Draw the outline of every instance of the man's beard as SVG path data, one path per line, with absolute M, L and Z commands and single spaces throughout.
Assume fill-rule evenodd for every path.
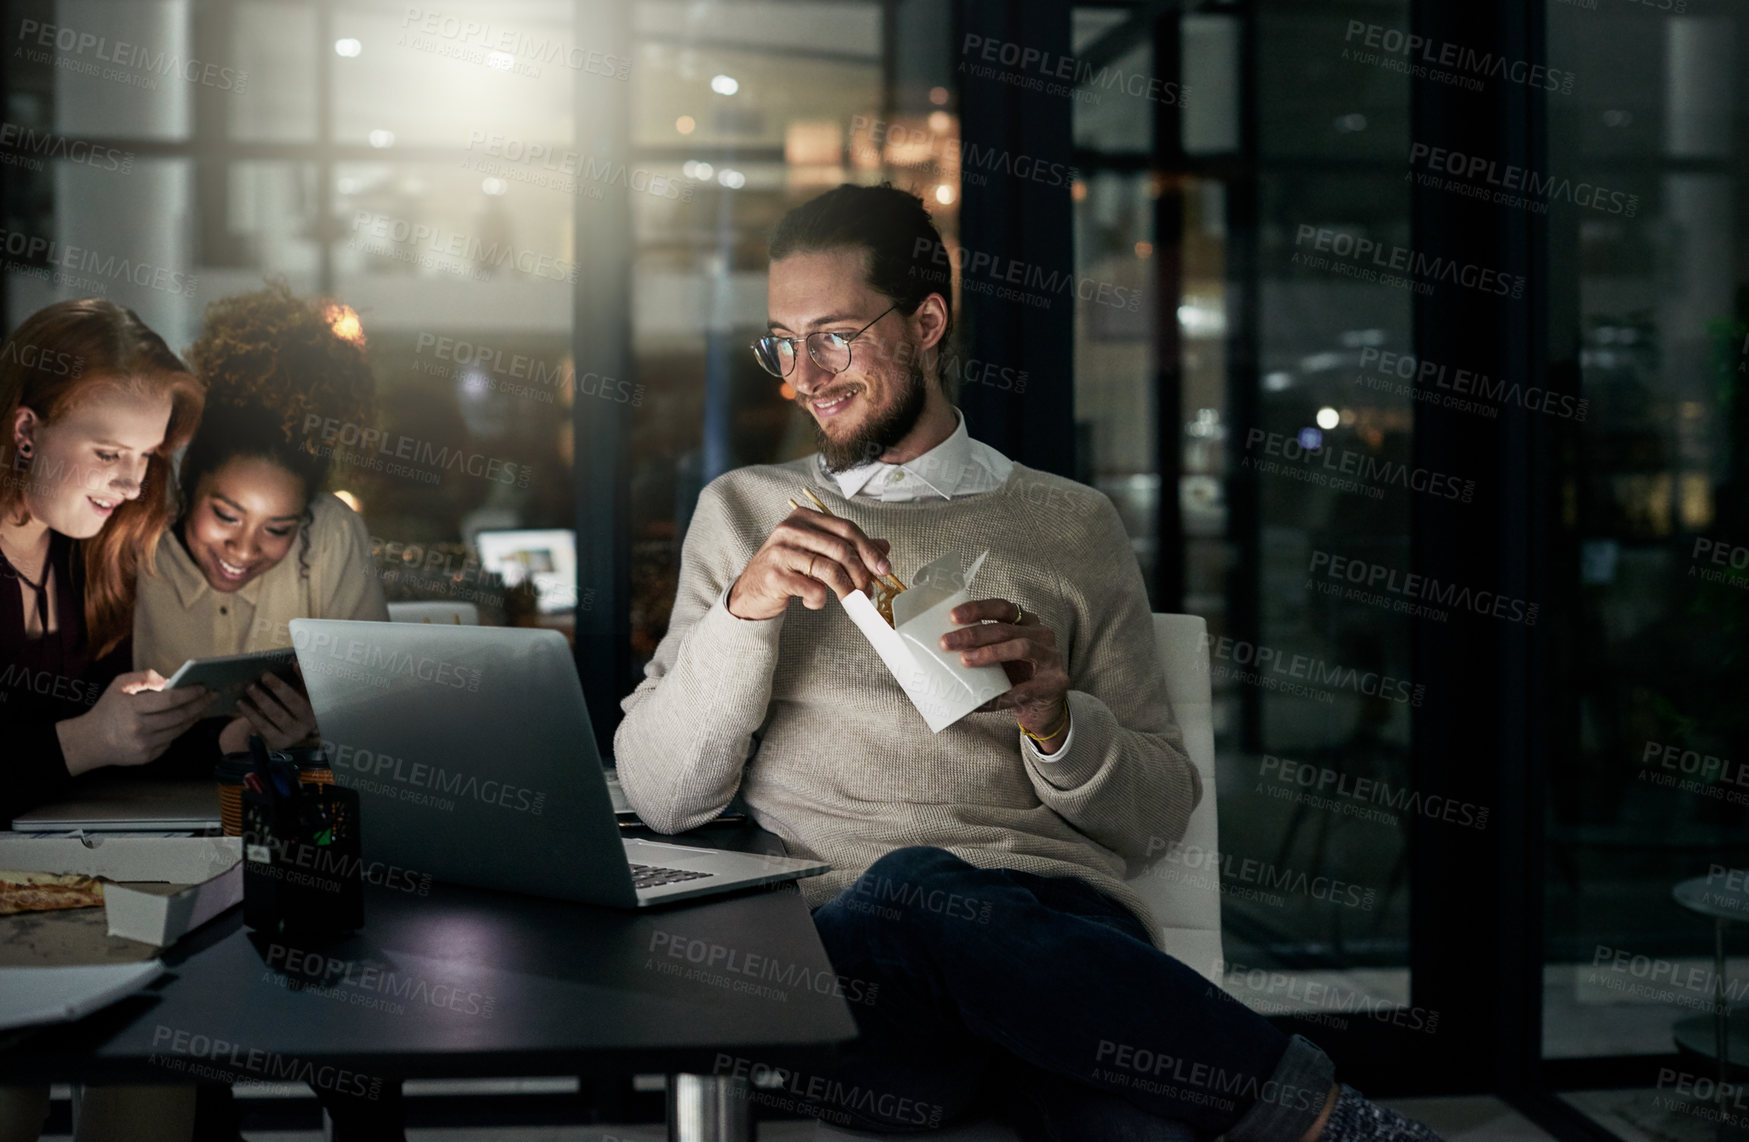
M 918 423 L 926 404 L 927 382 L 921 369 L 914 362 L 907 372 L 906 383 L 897 403 L 885 413 L 872 420 L 853 436 L 841 442 L 832 440 L 816 420 L 815 425 L 817 441 L 827 472 L 837 474 L 876 460 L 904 439 Z

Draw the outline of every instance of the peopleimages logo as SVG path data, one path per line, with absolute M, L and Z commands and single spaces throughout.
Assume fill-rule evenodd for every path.
M 651 933 L 646 967 L 739 992 L 787 1002 L 787 992 L 769 984 L 795 989 L 805 989 L 871 1006 L 877 1001 L 879 984 L 834 974 L 829 968 L 817 971 L 799 963 L 790 963 L 766 954 L 749 952 L 689 935 L 657 929 Z M 663 958 L 678 961 L 675 965 L 662 963 Z
M 962 290 L 989 294 L 1001 300 L 1015 300 L 1040 308 L 1051 308 L 1053 295 L 1137 312 L 1140 308 L 1142 295 L 1139 289 L 1120 286 L 1061 270 L 1050 270 L 1038 265 L 1003 257 L 986 251 L 957 247 L 950 252 L 946 245 L 927 238 L 914 241 L 913 259 L 926 253 L 936 265 L 949 270 L 956 254 L 960 269 Z
M 845 1126 L 853 1125 L 847 1110 L 872 1119 L 921 1127 L 938 1127 L 946 1114 L 943 1107 L 899 1094 L 823 1076 L 814 1075 L 720 1052 L 713 1063 L 712 1074 L 746 1079 L 750 1088 L 744 1097 L 765 1106 L 788 1111 L 797 1111 Z
M 1576 80 L 1572 73 L 1428 37 L 1384 25 L 1352 19 L 1347 22 L 1342 58 L 1476 91 L 1482 90 L 1484 79 L 1499 79 L 1533 88 L 1571 94 Z
M 1733 804 L 1749 805 L 1749 768 L 1739 762 L 1675 745 L 1648 740 L 1641 757 L 1638 778 L 1651 784 Z
M 224 1038 L 160 1024 L 155 1025 L 147 1061 L 182 1074 L 239 1085 L 266 1082 L 295 1082 L 349 1096 L 373 1101 L 379 1098 L 384 1080 L 332 1064 L 320 1064 L 294 1056 L 232 1042 Z
M 1258 859 L 1150 836 L 1144 859 L 1163 849 L 1165 855 L 1144 874 L 1174 883 L 1186 883 L 1215 888 L 1223 895 L 1255 900 L 1279 907 L 1286 904 L 1284 893 L 1308 897 L 1319 901 L 1371 911 L 1377 902 L 1376 889 L 1321 874 L 1317 875 Z
M 461 339 L 421 331 L 416 338 L 416 356 L 422 359 L 429 349 L 437 359 L 453 363 L 455 369 L 418 359 L 414 365 L 415 371 L 448 378 L 462 375 L 471 367 L 490 390 L 553 404 L 555 392 L 571 388 L 577 394 L 640 407 L 644 398 L 645 386 L 590 371 L 576 377 L 575 370 L 560 362 L 547 362 L 527 355 Z
M 187 82 L 231 93 L 242 93 L 247 87 L 248 75 L 245 71 L 136 44 L 61 25 L 43 23 L 33 19 L 21 19 L 17 36 L 20 45 L 13 55 L 38 63 L 51 63 L 64 70 L 123 83 L 149 90 L 156 90 L 158 78 L 179 78 Z M 100 67 L 104 64 L 114 64 L 113 68 Z
M 1275 648 L 1225 636 L 1211 636 L 1205 631 L 1201 637 L 1203 649 L 1209 652 L 1212 662 L 1231 663 L 1264 676 L 1284 676 L 1318 686 L 1345 689 L 1366 697 L 1375 697 L 1419 707 L 1422 703 L 1425 687 L 1390 675 L 1331 663 L 1317 656 L 1279 651 Z
M 682 202 L 692 202 L 696 183 L 659 175 L 641 167 L 633 167 L 610 157 L 591 155 L 572 150 L 554 150 L 543 144 L 480 130 L 470 131 L 466 150 L 485 154 L 486 160 L 475 157 L 463 162 L 464 169 L 474 169 L 481 173 L 547 187 L 569 193 L 578 193 L 580 182 L 619 186 L 627 190 Z M 602 198 L 598 187 L 587 187 L 588 197 Z
M 441 11 L 410 6 L 406 8 L 397 45 L 483 65 L 497 70 L 539 77 L 539 65 L 554 64 L 579 72 L 623 81 L 629 79 L 630 59 L 571 45 L 560 39 L 448 14 Z
M 0 229 L 0 249 L 6 256 L 25 259 L 27 265 L 17 267 L 24 270 L 39 262 L 68 271 L 95 274 L 111 282 L 128 282 L 141 287 L 193 298 L 199 277 L 164 267 L 20 232 Z
M 479 237 L 369 211 L 356 211 L 351 228 L 360 239 L 382 239 L 391 244 L 385 249 L 391 252 L 397 247 L 406 247 L 405 253 L 411 256 L 424 249 L 434 255 L 466 260 L 479 270 L 513 268 L 532 277 L 575 284 L 577 271 L 574 263 L 544 252 L 518 247 L 512 243 L 497 241 L 487 242 Z
M 45 132 L 10 122 L 0 123 L 0 146 L 22 150 L 40 158 L 70 162 L 106 172 L 129 173 L 133 167 L 135 155 L 115 148 Z M 42 163 L 36 163 L 28 169 L 42 170 Z
M 293 633 L 293 642 L 303 669 L 332 672 L 336 664 L 357 667 L 357 674 L 375 676 L 385 680 L 412 679 L 444 687 L 477 691 L 483 674 L 479 668 L 464 666 L 444 660 L 398 652 L 363 637 L 342 637 L 323 631 L 301 630 Z
M 938 134 L 926 128 L 910 127 L 856 114 L 851 120 L 852 135 L 865 132 L 871 145 L 903 150 L 908 154 L 925 147 L 933 160 L 939 160 L 950 155 L 957 160 L 963 181 L 971 185 L 984 185 L 989 174 L 995 173 L 1052 187 L 1069 188 L 1080 174 L 1073 165 L 1045 160 L 993 146 L 985 146 Z
M 85 357 L 58 350 L 52 350 L 13 338 L 9 338 L 0 343 L 0 361 L 16 363 L 25 369 L 45 372 L 57 376 L 76 378 L 82 375 Z M 0 446 L 0 462 L 7 456 L 5 448 Z
M 45 697 L 51 696 L 59 700 L 91 706 L 95 704 L 104 689 L 98 684 L 73 678 L 46 670 L 34 670 L 20 663 L 13 663 L 0 670 L 0 688 L 25 690 Z M 14 578 L 18 575 L 8 567 L 0 574 Z
M 352 465 L 393 475 L 408 475 L 434 485 L 439 482 L 438 470 L 451 470 L 509 486 L 527 487 L 533 471 L 532 466 L 421 440 L 403 434 L 392 437 L 384 430 L 311 414 L 305 416 L 303 430 L 307 441 L 318 456 L 330 456 Z M 359 451 L 345 451 L 356 445 Z
M 497 1002 L 492 994 L 467 989 L 462 985 L 402 972 L 381 963 L 349 960 L 276 942 L 269 945 L 264 978 L 278 986 L 331 998 L 364 1008 L 403 1014 L 407 1005 L 432 1007 L 492 1019 Z
M 1384 778 L 1355 777 L 1330 768 L 1264 754 L 1260 766 L 1259 777 L 1327 798 L 1346 799 L 1372 806 L 1383 806 L 1397 814 L 1418 816 L 1485 831 L 1490 814 L 1488 807 L 1415 790 L 1403 785 L 1394 786 Z
M 1252 466 L 1264 471 L 1282 470 L 1279 465 L 1272 466 L 1253 455 L 1254 451 L 1328 470 L 1318 475 L 1325 478 L 1332 474 L 1338 478 L 1333 485 L 1339 490 L 1349 490 L 1351 485 L 1369 492 L 1381 492 L 1383 487 L 1390 486 L 1466 503 L 1472 502 L 1475 482 L 1359 452 L 1335 447 L 1306 447 L 1297 436 L 1250 428 L 1248 432 L 1241 467 Z
M 1361 350 L 1357 383 L 1372 389 L 1385 389 L 1416 400 L 1495 418 L 1500 406 L 1511 405 L 1533 412 L 1584 422 L 1588 413 L 1589 400 L 1518 382 L 1492 378 L 1487 374 L 1407 354 L 1366 347 Z M 1392 378 L 1409 383 L 1395 385 Z
M 1560 201 L 1610 214 L 1631 218 L 1636 215 L 1640 198 L 1585 181 L 1545 175 L 1535 170 L 1416 142 L 1412 144 L 1410 158 L 1411 173 L 1426 176 L 1425 185 L 1487 199 L 1501 205 L 1532 208 L 1534 212 L 1545 214 L 1548 202 Z
M 1675 1091 L 1680 1099 L 1661 1094 L 1653 1098 L 1653 1104 L 1661 1109 L 1704 1121 L 1727 1124 L 1739 1128 L 1749 1124 L 1749 1101 L 1744 1101 L 1749 1092 L 1741 1083 L 1724 1081 L 1667 1067 L 1660 1067 L 1656 1085 L 1659 1091 Z
M 1469 611 L 1475 614 L 1534 625 L 1539 613 L 1539 604 L 1491 591 L 1475 591 L 1468 587 L 1415 573 L 1404 574 L 1388 566 L 1316 550 L 1312 554 L 1307 572 L 1315 576 L 1319 573 L 1334 584 L 1347 583 L 1387 592 L 1400 598 L 1421 601 L 1398 609 L 1414 615 L 1430 609 L 1421 607 L 1421 603 Z
M 1336 229 L 1300 223 L 1296 228 L 1294 263 L 1317 269 L 1327 269 L 1361 280 L 1407 288 L 1422 294 L 1430 293 L 1434 283 L 1454 284 L 1516 299 L 1523 297 L 1526 279 L 1494 269 L 1427 254 L 1400 245 L 1383 243 Z M 1344 261 L 1332 265 L 1326 253 Z M 1299 251 L 1301 246 L 1310 246 L 1310 252 Z
M 1749 587 L 1749 577 L 1741 573 L 1749 569 L 1749 547 L 1697 535 L 1691 555 L 1692 562 L 1687 574 L 1705 581 L 1722 583 L 1742 588 Z M 1713 566 L 1696 566 L 1704 560 Z
M 984 66 L 962 62 L 959 70 L 975 78 L 995 78 L 1010 85 L 1098 104 L 1100 91 L 1113 91 L 1167 105 L 1184 106 L 1190 89 L 1174 81 L 1166 81 L 1138 72 L 1133 74 L 1111 64 L 1096 68 L 1089 62 L 1011 41 L 967 33 L 962 42 L 962 57 L 976 57 Z
M 336 771 L 344 770 L 360 776 L 349 779 L 343 785 L 401 800 L 447 810 L 453 810 L 454 802 L 441 800 L 436 794 L 475 800 L 484 804 L 542 815 L 547 794 L 495 779 L 481 780 L 480 775 L 451 772 L 442 767 L 340 743 L 324 742 L 324 751 Z M 390 781 L 406 787 L 398 793 Z
M 1224 976 L 1229 993 L 1243 991 L 1242 999 L 1249 1006 L 1266 1008 L 1265 1013 L 1303 1015 L 1308 1009 L 1343 1014 L 1358 1014 L 1403 1028 L 1432 1034 L 1437 1031 L 1440 1016 L 1438 1011 L 1415 1006 L 1406 1006 L 1393 999 L 1372 996 L 1343 984 L 1311 979 L 1304 976 L 1227 961 L 1214 965 Z

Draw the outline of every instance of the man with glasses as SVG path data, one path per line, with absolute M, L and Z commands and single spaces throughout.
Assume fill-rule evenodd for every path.
M 938 368 L 951 330 L 949 257 L 920 199 L 890 187 L 843 186 L 787 213 L 770 241 L 769 330 L 752 348 L 763 369 L 788 385 L 816 428 L 820 451 L 802 460 L 726 473 L 703 490 L 687 533 L 671 625 L 626 709 L 614 746 L 621 781 L 640 817 L 661 832 L 680 832 L 712 820 L 739 790 L 753 817 L 800 854 L 830 861 L 832 873 L 800 882 L 834 966 L 857 1004 L 858 1046 L 785 1088 L 825 1121 L 868 1130 L 919 1129 L 992 1108 L 1052 1137 L 1290 1139 L 1434 1138 L 1430 1131 L 1335 1084 L 1330 1060 L 1305 1038 L 1287 1036 L 1157 948 L 1153 918 L 1122 881 L 1180 837 L 1202 791 L 1168 707 L 1141 576 L 1116 510 L 1095 490 L 1016 463 L 969 437 Z M 1001 664 L 1013 689 L 935 735 L 841 607 L 832 604 L 895 570 L 909 573 L 949 551 L 990 553 L 978 580 L 991 596 L 959 606 L 942 644 L 969 665 Z M 829 512 L 791 506 L 813 487 Z

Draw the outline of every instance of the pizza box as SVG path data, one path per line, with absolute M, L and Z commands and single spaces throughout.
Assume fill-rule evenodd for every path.
M 40 967 L 10 967 L 3 969 L 6 987 L 0 989 L 0 1031 L 42 1024 L 74 1021 L 136 992 L 157 979 L 166 969 L 161 961 L 154 959 L 141 963 L 102 964 Z
M 34 834 L 0 835 L 0 870 L 90 875 L 112 881 L 103 887 L 109 934 L 160 947 L 167 946 L 243 900 L 241 838 L 108 834 L 56 835 Z

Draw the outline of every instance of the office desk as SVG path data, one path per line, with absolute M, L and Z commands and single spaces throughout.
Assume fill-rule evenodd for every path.
M 244 928 L 237 908 L 165 952 L 169 974 L 154 987 L 73 1024 L 45 1028 L 0 1051 L 0 1071 L 11 1081 L 307 1081 L 368 1097 L 371 1084 L 398 1078 L 587 1073 L 593 1069 L 714 1075 L 734 1069 L 733 1059 L 782 1066 L 803 1051 L 829 1050 L 855 1037 L 855 1025 L 801 897 L 791 889 L 753 890 L 714 900 L 634 913 L 434 883 L 427 894 L 366 886 L 366 930 L 324 945 L 263 938 Z M 690 1099 L 723 1097 L 722 1083 L 687 1081 Z

